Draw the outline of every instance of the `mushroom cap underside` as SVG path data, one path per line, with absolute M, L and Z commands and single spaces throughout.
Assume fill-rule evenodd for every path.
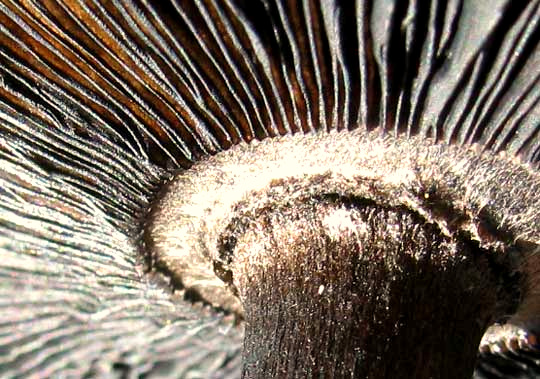
M 0 344 L 0 369 L 7 377 L 50 376 L 113 376 L 167 373 L 181 377 L 197 372 L 204 376 L 238 377 L 241 361 L 243 330 L 234 326 L 230 316 L 165 291 L 156 277 L 147 276 L 140 235 L 153 200 L 172 174 L 240 143 L 302 133 L 360 130 L 406 139 L 412 137 L 454 146 L 475 146 L 479 150 L 517 161 L 535 175 L 539 161 L 540 39 L 540 2 L 460 1 L 418 3 L 405 1 L 274 1 L 126 2 L 4 1 L 0 9 L 0 248 L 2 252 L 0 295 L 5 339 Z M 476 377 L 507 377 L 514 375 L 538 375 L 539 350 L 503 337 L 492 345 L 501 347 L 479 352 Z M 521 184 L 508 179 L 518 194 Z

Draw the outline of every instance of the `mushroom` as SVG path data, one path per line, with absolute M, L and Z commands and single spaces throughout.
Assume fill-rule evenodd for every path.
M 539 228 L 539 65 L 540 2 L 468 1 L 418 3 L 402 1 L 129 1 L 3 1 L 0 10 L 0 336 L 0 371 L 4 377 L 418 377 L 535 377 L 540 375 L 537 341 L 540 287 L 538 258 Z

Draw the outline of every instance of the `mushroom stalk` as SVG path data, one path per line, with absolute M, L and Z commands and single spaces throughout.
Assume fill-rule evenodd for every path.
M 443 238 L 435 226 L 423 224 L 414 214 L 402 209 L 386 209 L 370 204 L 328 204 L 317 202 L 261 213 L 247 222 L 248 226 L 238 238 L 231 265 L 237 287 L 244 306 L 246 323 L 243 378 L 290 378 L 294 377 L 371 378 L 395 377 L 414 378 L 471 378 L 479 342 L 485 330 L 497 312 L 497 295 L 492 289 L 499 285 L 486 256 L 472 242 Z
M 245 378 L 292 377 L 378 378 L 383 377 L 470 378 L 482 335 L 490 324 L 502 320 L 533 319 L 537 313 L 529 300 L 539 287 L 532 281 L 534 266 L 528 264 L 539 239 L 536 220 L 540 220 L 535 208 L 540 179 L 528 169 L 503 158 L 455 147 L 425 146 L 413 139 L 406 141 L 352 132 L 268 140 L 237 147 L 202 162 L 173 178 L 150 216 L 145 241 L 157 269 L 163 268 L 187 290 L 196 291 L 207 303 L 236 314 L 245 321 L 244 374 Z M 514 173 L 512 179 L 526 183 L 515 205 L 508 208 L 508 172 Z M 499 182 L 501 191 L 493 191 L 493 181 Z

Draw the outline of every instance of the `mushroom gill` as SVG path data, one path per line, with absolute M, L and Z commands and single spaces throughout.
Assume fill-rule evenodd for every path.
M 539 285 L 538 244 L 540 53 L 540 2 L 482 1 L 279 1 L 205 0 L 197 1 L 3 0 L 0 6 L 0 372 L 7 377 L 351 377 L 537 377 L 540 373 L 538 344 Z

